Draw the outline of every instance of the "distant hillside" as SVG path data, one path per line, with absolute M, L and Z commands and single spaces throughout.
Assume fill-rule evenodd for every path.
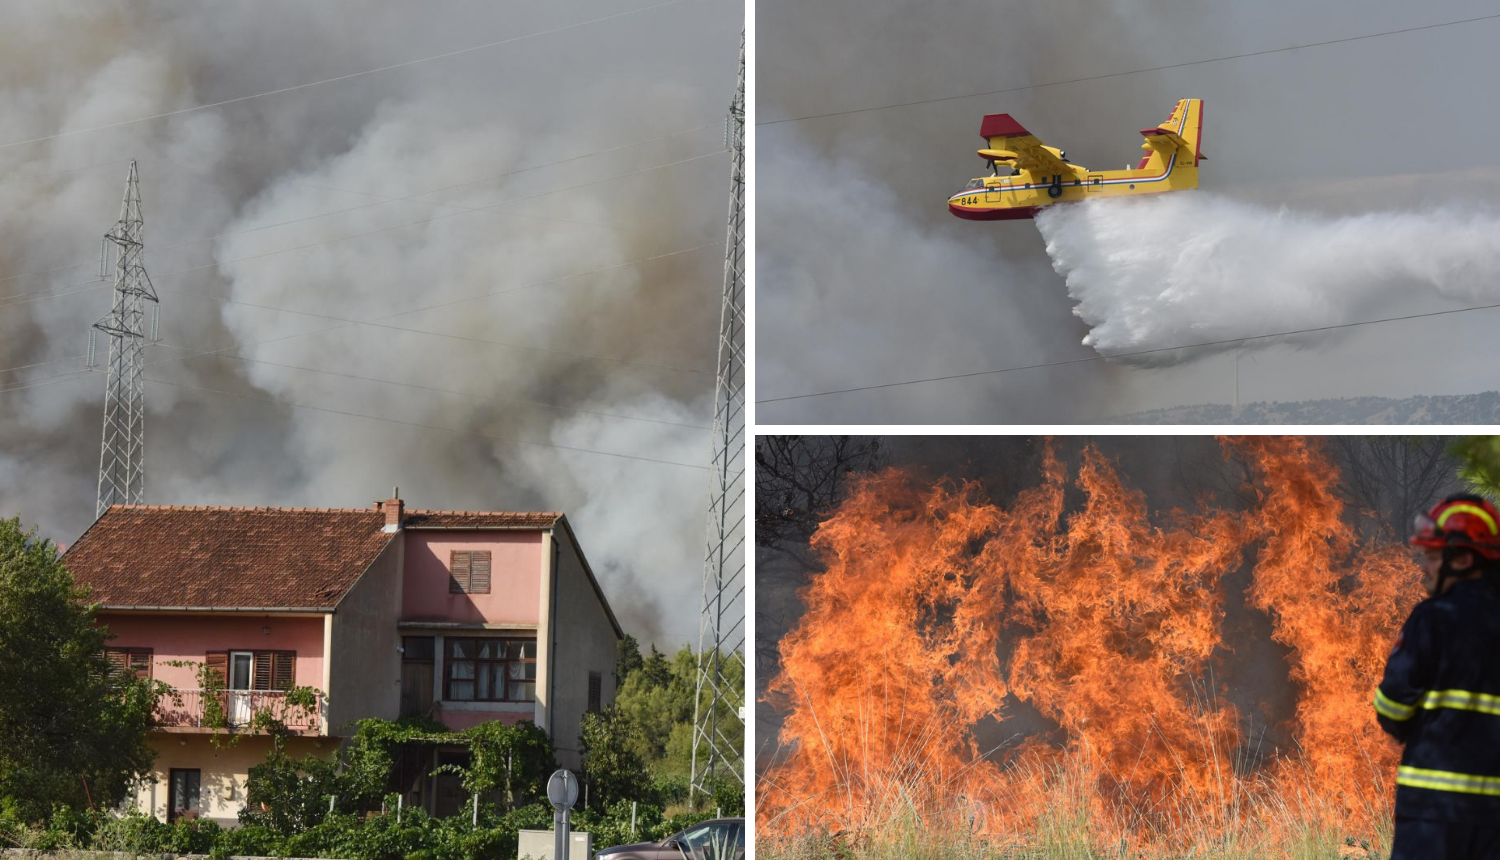
M 1421 396 L 1403 399 L 1372 397 L 1314 400 L 1294 402 L 1256 402 L 1235 407 L 1225 404 L 1207 404 L 1146 411 L 1117 417 L 1111 420 L 1124 424 L 1347 424 L 1351 425 L 1434 424 L 1500 424 L 1500 392 L 1488 391 L 1476 394 L 1445 396 Z

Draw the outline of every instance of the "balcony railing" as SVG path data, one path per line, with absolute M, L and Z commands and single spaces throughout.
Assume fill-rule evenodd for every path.
M 199 689 L 173 688 L 159 699 L 156 714 L 158 726 L 170 728 L 212 728 L 205 706 L 205 696 L 217 696 L 221 713 L 229 729 L 247 727 L 255 714 L 264 712 L 297 733 L 316 734 L 322 725 L 326 709 L 326 697 L 321 693 L 316 694 L 316 705 L 311 709 L 287 703 L 285 691 L 258 691 L 226 690 L 209 692 Z

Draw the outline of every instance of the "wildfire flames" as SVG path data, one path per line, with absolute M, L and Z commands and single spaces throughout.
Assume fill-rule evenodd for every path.
M 1172 510 L 1151 522 L 1143 495 L 1125 484 L 1106 458 L 1088 446 L 1074 480 L 1083 504 L 1064 516 L 1069 475 L 1048 446 L 1039 482 L 1002 510 L 973 485 L 926 484 L 895 468 L 863 479 L 812 538 L 825 568 L 801 592 L 807 612 L 780 644 L 781 672 L 769 684 L 768 697 L 785 715 L 781 755 L 761 776 L 757 833 L 765 837 L 817 830 L 859 832 L 905 814 L 929 829 L 961 825 L 983 833 L 1025 833 L 1067 801 L 1110 841 L 1148 847 L 1185 828 L 1225 830 L 1269 798 L 1349 832 L 1367 832 L 1385 813 L 1399 748 L 1380 733 L 1368 703 L 1405 612 L 1422 597 L 1418 571 L 1397 542 L 1360 543 L 1334 490 L 1339 474 L 1314 439 L 1254 437 L 1221 442 L 1249 466 L 1248 509 Z M 1292 742 L 1272 754 L 1258 753 L 1244 716 L 1213 683 L 1213 667 L 1238 644 L 1224 641 L 1228 577 L 1248 566 L 1250 587 L 1234 598 L 1268 623 L 1272 639 L 1288 650 L 1286 679 L 1296 710 L 1278 730 Z M 996 749 L 980 749 L 975 727 L 995 721 L 1003 734 L 1020 709 L 1034 710 L 1054 727 Z

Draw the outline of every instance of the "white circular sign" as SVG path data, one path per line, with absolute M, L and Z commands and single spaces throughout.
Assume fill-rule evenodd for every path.
M 547 787 L 547 797 L 556 810 L 567 810 L 572 808 L 578 799 L 579 791 L 577 778 L 569 771 L 565 769 L 559 769 L 550 777 Z

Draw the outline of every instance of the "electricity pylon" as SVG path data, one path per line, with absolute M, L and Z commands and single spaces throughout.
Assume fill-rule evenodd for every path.
M 726 123 L 726 145 L 731 155 L 731 187 L 723 287 L 713 430 L 712 484 L 702 599 L 697 668 L 690 799 L 693 805 L 721 778 L 730 778 L 744 785 L 744 625 L 745 418 L 744 375 L 745 345 L 745 39 L 742 31 L 738 84 Z
M 105 236 L 101 251 L 100 278 L 108 277 L 112 245 L 118 248 L 114 265 L 114 286 L 112 312 L 92 327 L 109 337 L 107 378 L 96 514 L 100 516 L 113 504 L 143 504 L 144 405 L 143 354 L 147 334 L 144 329 L 144 301 L 153 303 L 150 338 L 157 340 L 159 302 L 143 263 L 143 227 L 136 161 L 131 162 L 119 221 Z M 87 364 L 91 367 L 98 365 L 94 334 L 91 329 Z

